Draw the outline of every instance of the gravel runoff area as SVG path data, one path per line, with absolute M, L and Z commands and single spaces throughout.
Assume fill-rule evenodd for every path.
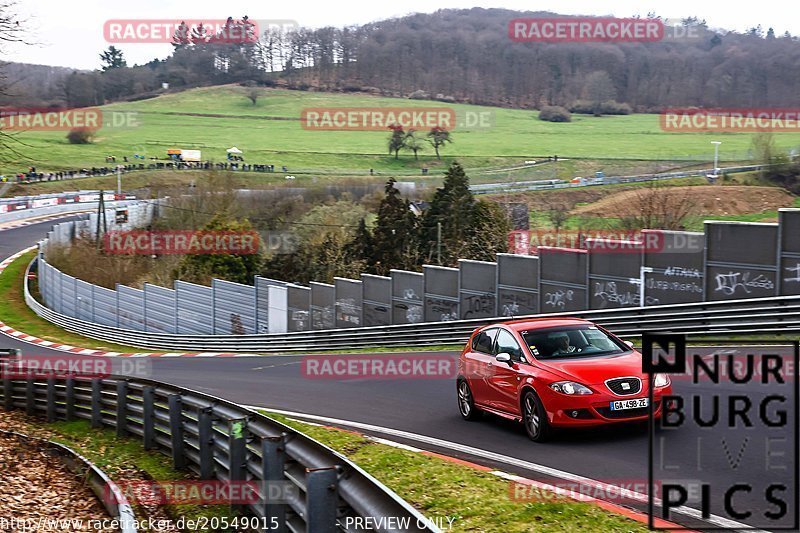
M 35 439 L 28 441 L 18 437 L 0 433 L 0 533 L 18 533 L 40 531 L 83 531 L 95 533 L 117 532 L 117 528 L 103 528 L 101 521 L 112 519 L 87 484 L 68 469 L 61 460 Z M 12 431 L 48 440 L 54 435 L 40 420 L 30 417 L 19 411 L 5 411 L 0 408 L 0 430 Z M 179 531 L 174 522 L 158 505 L 135 505 L 137 521 L 147 520 L 147 531 L 162 533 L 171 533 Z M 122 474 L 116 472 L 110 475 L 114 481 L 139 481 L 148 479 L 142 472 L 132 466 Z M 81 451 L 71 446 L 77 453 Z
M 88 486 L 65 466 L 63 462 L 38 440 L 28 440 L 12 435 L 0 434 L 0 518 L 0 531 L 39 530 L 115 531 L 110 528 L 91 528 L 89 521 L 109 518 L 107 512 Z

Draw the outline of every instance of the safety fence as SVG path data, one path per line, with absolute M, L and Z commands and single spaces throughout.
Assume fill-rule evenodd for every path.
M 98 191 L 77 191 L 79 192 L 52 194 L 33 197 L 16 197 L 8 199 L 0 199 L 0 224 L 10 222 L 35 218 L 96 210 L 99 196 Z M 136 196 L 121 194 L 105 193 L 104 198 L 107 207 L 123 207 L 132 203 Z
M 0 406 L 7 410 L 22 409 L 28 414 L 44 417 L 48 421 L 86 419 L 95 428 L 113 428 L 118 436 L 140 439 L 145 450 L 155 450 L 171 457 L 174 468 L 191 470 L 202 480 L 250 482 L 260 497 L 251 503 L 239 503 L 235 507 L 247 515 L 258 517 L 259 531 L 326 533 L 347 531 L 346 523 L 375 523 L 375 531 L 388 532 L 440 531 L 435 525 L 398 496 L 356 465 L 334 451 L 299 432 L 258 412 L 215 397 L 151 380 L 116 377 L 86 379 L 79 377 L 57 377 L 14 379 L 6 374 L 0 382 Z
M 101 325 L 67 316 L 49 309 L 34 298 L 26 282 L 25 289 L 26 304 L 39 316 L 67 330 L 97 339 L 116 343 L 123 339 L 126 344 L 152 349 L 265 353 L 276 352 L 306 352 L 318 350 L 353 350 L 372 347 L 392 347 L 463 344 L 475 328 L 495 322 L 495 318 L 414 324 L 282 333 L 243 335 L 181 335 L 146 332 Z M 623 337 L 638 337 L 644 329 L 652 331 L 668 331 L 699 335 L 721 333 L 753 334 L 766 332 L 785 333 L 800 331 L 800 296 L 684 304 L 537 315 L 529 318 L 556 318 L 560 316 L 579 317 L 594 321 Z M 28 274 L 35 265 L 35 260 L 29 266 Z
M 114 291 L 64 274 L 47 262 L 47 248 L 55 244 L 67 245 L 79 234 L 95 237 L 97 213 L 84 220 L 56 224 L 41 245 L 36 267 L 44 314 L 64 324 L 72 319 L 97 326 L 90 334 L 98 336 L 101 328 L 142 332 L 143 346 L 171 347 L 192 336 L 203 336 L 206 345 L 218 344 L 206 336 L 238 336 L 236 343 L 264 346 L 259 335 L 361 328 L 363 336 L 369 336 L 367 328 L 448 322 L 452 325 L 422 327 L 447 330 L 460 327 L 452 321 L 467 321 L 468 325 L 486 319 L 554 314 L 577 314 L 589 316 L 639 315 L 631 310 L 653 307 L 652 313 L 667 312 L 668 305 L 731 302 L 734 308 L 746 308 L 748 299 L 768 299 L 800 295 L 800 209 L 780 209 L 778 223 L 706 222 L 705 233 L 643 230 L 638 241 L 588 239 L 588 249 L 539 246 L 536 255 L 497 254 L 495 262 L 460 260 L 458 268 L 425 265 L 421 272 L 393 270 L 388 277 L 364 274 L 358 279 L 336 278 L 333 284 L 311 282 L 309 287 L 256 276 L 252 286 L 214 279 L 209 287 L 176 280 L 172 288 L 146 284 L 141 289 L 118 285 Z M 145 226 L 152 218 L 157 207 L 154 202 L 140 202 L 125 207 L 125 217 L 114 217 L 120 210 L 108 209 L 109 229 L 118 230 Z

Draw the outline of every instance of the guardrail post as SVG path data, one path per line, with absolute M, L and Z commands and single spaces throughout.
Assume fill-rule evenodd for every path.
M 231 420 L 230 429 L 229 452 L 229 474 L 231 480 L 244 480 L 245 476 L 247 435 L 247 418 Z
M 47 381 L 47 391 L 46 414 L 46 418 L 47 422 L 53 422 L 57 419 L 56 406 L 55 379 L 56 377 L 50 376 Z
M 184 469 L 186 465 L 184 450 L 184 436 L 183 425 L 182 402 L 180 394 L 173 394 L 168 396 L 168 403 L 171 437 L 171 452 L 174 469 Z
M 269 504 L 269 489 L 272 485 L 285 482 L 285 473 L 284 473 L 286 457 L 285 452 L 286 434 L 275 437 L 266 437 L 262 439 L 262 477 L 264 485 L 262 496 L 264 506 L 263 512 L 268 524 L 277 526 L 273 529 L 279 533 L 284 533 L 286 529 L 285 505 L 281 503 Z
M 151 450 L 154 446 L 154 388 L 151 386 L 144 387 L 142 392 L 143 402 L 143 443 L 145 450 Z
M 200 479 L 212 479 L 214 472 L 213 452 L 212 421 L 213 421 L 211 408 L 200 410 L 198 421 L 199 448 L 200 470 Z
M 7 375 L 3 375 L 3 387 L 4 393 L 3 402 L 3 406 L 6 411 L 9 411 L 13 409 L 13 384 L 11 378 Z
M 116 382 L 116 393 L 117 397 L 116 402 L 116 435 L 121 438 L 127 436 L 127 419 L 128 381 L 121 380 Z
M 75 382 L 74 378 L 70 377 L 65 380 L 65 421 L 71 421 L 75 419 L 75 399 L 74 388 Z
M 337 504 L 338 496 L 337 491 L 338 473 L 336 467 L 317 469 L 308 469 L 306 477 L 306 527 L 308 532 L 321 533 L 336 533 Z
M 35 383 L 34 378 L 28 378 L 26 382 L 26 414 L 31 416 L 35 415 L 36 410 L 35 397 Z
M 98 377 L 91 380 L 91 428 L 98 428 L 102 427 L 101 396 L 101 381 Z
M 246 464 L 248 432 L 246 418 L 234 419 L 230 421 L 229 444 L 229 479 L 232 481 L 242 481 L 246 480 Z M 242 504 L 235 504 L 231 503 L 231 511 L 243 508 Z

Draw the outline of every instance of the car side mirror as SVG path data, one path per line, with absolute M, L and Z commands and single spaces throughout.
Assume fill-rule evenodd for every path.
M 634 343 L 631 341 L 624 341 L 625 344 L 630 348 L 634 348 Z
M 513 364 L 512 361 L 510 354 L 504 352 L 496 355 L 495 359 L 499 362 L 508 364 L 510 366 Z

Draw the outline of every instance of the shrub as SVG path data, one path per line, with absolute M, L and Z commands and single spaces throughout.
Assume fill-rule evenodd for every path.
M 614 101 L 606 101 L 601 106 L 601 113 L 609 115 L 627 115 L 631 114 L 632 110 L 630 105 L 626 103 L 621 103 Z
M 599 109 L 599 114 L 614 115 L 629 115 L 632 111 L 631 106 L 626 103 L 621 103 L 614 101 L 607 101 L 600 104 Z M 569 108 L 569 112 L 580 114 L 595 114 L 595 105 L 593 102 L 585 100 L 576 100 Z
M 88 128 L 72 128 L 67 135 L 68 141 L 72 144 L 90 144 L 93 140 L 96 135 L 96 130 Z
M 566 109 L 560 106 L 545 106 L 540 111 L 538 117 L 541 120 L 552 122 L 571 122 L 571 113 Z

